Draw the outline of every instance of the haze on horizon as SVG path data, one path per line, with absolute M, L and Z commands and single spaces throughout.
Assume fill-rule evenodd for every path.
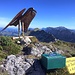
M 37 12 L 36 16 L 35 17 L 32 21 L 29 27 L 34 28 L 53 27 L 63 26 L 70 29 L 75 29 L 75 0 L 0 0 L 0 27 L 5 27 L 12 19 L 18 12 L 24 8 L 28 9 L 29 7 L 33 7 Z

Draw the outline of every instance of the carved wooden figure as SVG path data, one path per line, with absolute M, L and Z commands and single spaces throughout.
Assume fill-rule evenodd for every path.
M 23 11 L 27 10 L 25 8 L 18 13 L 11 21 L 2 31 L 4 30 L 9 26 L 17 26 L 18 24 L 18 36 L 20 36 L 20 26 L 21 28 L 21 32 L 23 33 L 21 33 L 24 37 L 24 32 L 27 31 L 28 28 L 31 22 L 35 16 L 37 12 L 31 7 L 32 8 L 30 8 L 25 12 Z

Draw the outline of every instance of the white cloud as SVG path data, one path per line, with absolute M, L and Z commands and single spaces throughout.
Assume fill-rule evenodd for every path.
M 1 17 L 0 18 L 0 27 L 3 27 L 7 25 L 10 21 L 10 19 L 9 18 Z

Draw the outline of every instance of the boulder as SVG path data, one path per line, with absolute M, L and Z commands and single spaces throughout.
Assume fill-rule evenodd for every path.
M 3 68 L 7 71 L 8 71 L 8 74 L 11 75 L 24 75 L 26 70 L 31 67 L 31 63 L 30 65 L 31 61 L 32 60 L 27 60 L 30 62 L 25 61 L 24 55 L 23 57 L 22 55 L 20 56 L 11 55 L 7 56 L 7 59 L 6 59 L 4 64 L 0 66 Z

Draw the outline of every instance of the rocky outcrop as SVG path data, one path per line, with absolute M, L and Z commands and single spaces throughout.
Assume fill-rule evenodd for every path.
M 32 47 L 28 46 L 24 47 L 23 50 L 24 54 L 27 55 L 32 55 L 37 57 L 41 57 L 42 54 L 49 54 L 53 52 L 59 53 L 60 54 L 64 54 L 63 50 L 58 49 L 52 45 L 48 45 L 50 46 L 48 48 L 47 46 L 40 43 L 35 43 L 35 45 L 31 46 Z
M 3 65 L 6 71 L 8 71 L 9 75 L 24 75 L 26 70 L 30 67 L 32 66 L 27 62 L 25 61 L 24 56 L 22 56 L 16 57 L 15 55 L 11 55 L 9 56 L 8 56 Z
M 51 49 L 50 50 L 47 46 L 43 46 L 42 44 L 35 44 L 36 47 L 32 47 L 31 53 L 32 55 L 36 55 L 37 57 L 41 57 L 41 55 L 45 53 L 48 54 L 52 52 Z
M 44 46 L 40 43 L 35 43 L 35 45 L 30 47 L 31 46 L 27 46 L 23 48 L 23 50 L 25 54 L 25 55 L 29 55 L 29 54 L 33 55 L 37 57 L 42 57 L 40 56 L 44 53 L 48 54 L 52 52 L 52 50 L 46 46 Z
M 15 55 L 9 55 L 6 60 L 6 58 L 3 65 L 0 65 L 0 68 L 2 68 L 4 70 L 8 71 L 8 73 L 9 75 L 25 75 L 26 74 L 26 75 L 37 75 L 37 73 L 39 73 L 38 75 L 45 75 L 45 72 L 43 70 L 41 66 L 39 60 L 36 59 L 36 60 L 35 59 L 27 59 L 27 58 L 25 58 L 24 56 L 15 56 Z M 33 71 L 31 72 L 31 71 Z M 36 74 L 35 74 L 36 73 Z

